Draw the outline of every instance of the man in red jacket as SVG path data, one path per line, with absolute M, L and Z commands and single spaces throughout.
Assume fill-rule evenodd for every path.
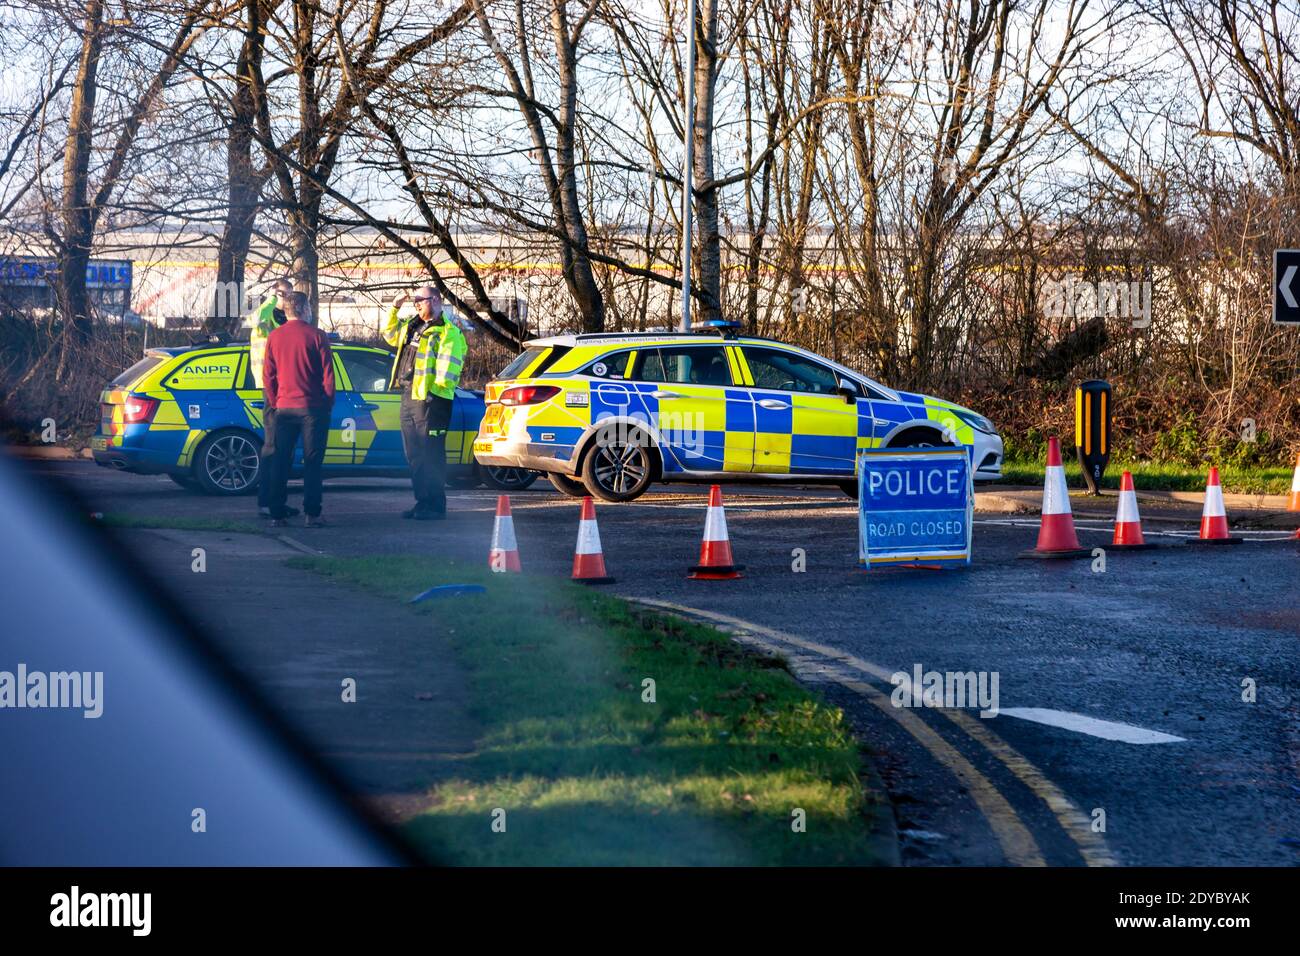
M 273 526 L 284 526 L 289 512 L 286 506 L 288 476 L 299 436 L 303 446 L 304 513 L 307 528 L 326 524 L 321 515 L 322 493 L 322 471 L 335 392 L 332 352 L 327 336 L 309 323 L 307 298 L 302 292 L 291 292 L 279 302 L 287 320 L 268 335 L 263 370 L 265 407 L 274 409 L 274 454 L 270 477 L 272 481 L 269 504 Z

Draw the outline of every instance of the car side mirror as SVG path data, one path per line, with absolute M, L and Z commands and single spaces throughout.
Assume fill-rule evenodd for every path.
M 859 396 L 859 391 L 855 385 L 846 378 L 840 378 L 836 390 L 836 392 L 844 397 L 846 403 L 853 404 Z

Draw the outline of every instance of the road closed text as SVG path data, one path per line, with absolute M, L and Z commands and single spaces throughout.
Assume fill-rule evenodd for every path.
M 884 541 L 892 538 L 913 537 L 964 537 L 966 532 L 965 522 L 959 518 L 934 520 L 918 519 L 900 521 L 887 517 L 883 517 L 877 520 L 868 520 L 868 530 L 873 540 Z

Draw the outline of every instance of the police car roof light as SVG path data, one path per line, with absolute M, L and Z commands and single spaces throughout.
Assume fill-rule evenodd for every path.
M 700 333 L 716 333 L 725 338 L 734 338 L 741 328 L 740 322 L 734 320 L 716 319 L 710 319 L 691 330 Z

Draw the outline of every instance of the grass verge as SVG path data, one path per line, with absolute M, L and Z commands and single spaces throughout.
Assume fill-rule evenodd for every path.
M 457 778 L 436 784 L 405 832 L 430 858 L 453 863 L 530 865 L 869 864 L 882 862 L 882 838 L 872 827 L 882 796 L 864 788 L 859 776 L 863 758 L 839 709 L 822 703 L 794 680 L 779 661 L 747 653 L 714 629 L 641 610 L 625 601 L 552 579 L 499 575 L 451 562 L 401 555 L 369 558 L 301 557 L 288 563 L 403 600 L 439 583 L 482 583 L 488 594 L 439 600 L 412 607 L 453 647 L 469 674 L 476 718 L 484 729 L 475 756 L 459 764 Z M 506 833 L 492 832 L 492 812 L 505 810 Z M 806 833 L 792 830 L 795 809 L 805 812 Z M 653 680 L 654 702 L 647 702 L 648 680 Z
M 1180 464 L 1139 461 L 1122 462 L 1112 460 L 1108 466 L 1102 482 L 1102 488 L 1118 489 L 1122 472 L 1127 469 L 1132 472 L 1135 486 L 1139 490 L 1182 491 L 1204 491 L 1208 473 L 1208 465 L 1202 468 Z M 1287 494 L 1291 485 L 1292 469 L 1284 467 L 1244 467 L 1224 465 L 1219 467 L 1220 476 L 1225 492 L 1251 494 Z M 1003 463 L 1003 480 L 1009 484 L 1041 484 L 1044 478 L 1044 463 L 1014 460 Z M 1080 488 L 1085 487 L 1078 460 L 1064 459 L 1064 465 L 1068 486 Z
M 169 516 L 154 516 L 107 512 L 94 519 L 95 523 L 108 527 L 140 529 L 163 529 L 249 533 L 263 533 L 266 527 L 249 522 L 230 519 L 209 517 Z

